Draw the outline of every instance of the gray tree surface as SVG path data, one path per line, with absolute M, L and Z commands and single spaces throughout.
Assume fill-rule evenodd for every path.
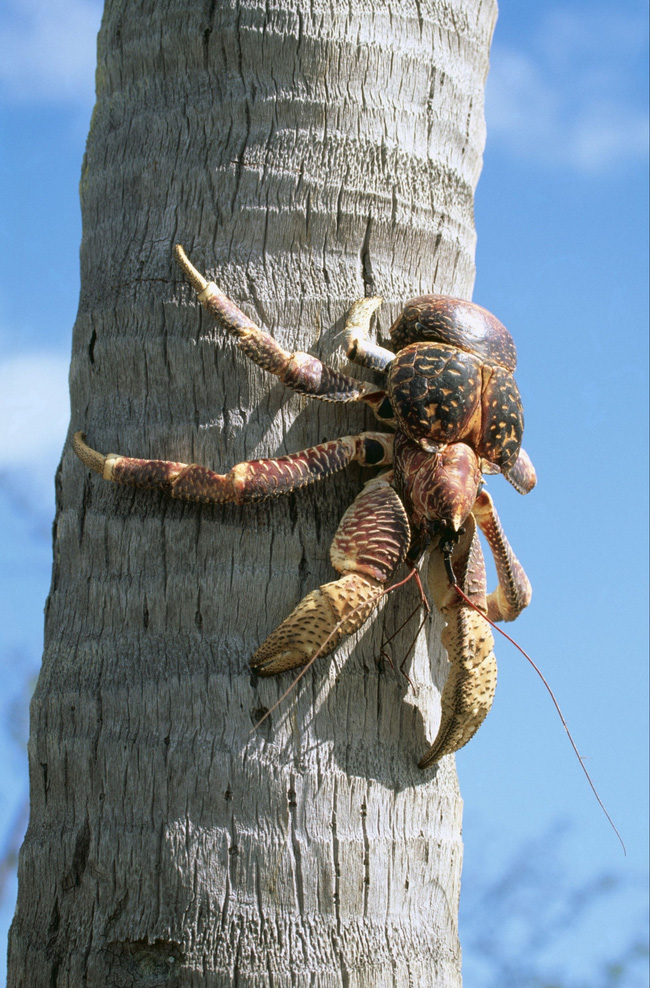
M 319 661 L 258 731 L 253 726 L 289 685 L 290 677 L 258 682 L 247 668 L 250 654 L 305 592 L 331 578 L 328 543 L 364 476 L 355 468 L 284 500 L 253 507 L 203 507 L 108 484 L 84 468 L 67 446 L 59 475 L 52 586 L 46 609 L 46 650 L 31 710 L 31 816 L 20 858 L 18 907 L 10 935 L 9 984 L 15 988 L 102 986 L 456 986 L 461 984 L 457 916 L 461 859 L 461 804 L 452 757 L 423 774 L 416 764 L 436 731 L 445 663 L 437 615 L 408 668 L 417 694 L 399 673 L 378 660 L 382 642 L 417 602 L 411 588 L 389 597 L 378 618 L 332 657 Z M 473 197 L 484 141 L 483 96 L 496 0 L 210 0 L 108 0 L 99 38 L 97 97 L 82 175 L 82 284 L 71 366 L 72 423 L 98 450 L 208 464 L 222 471 L 241 459 L 280 454 L 373 426 L 358 408 L 322 404 L 291 394 L 249 362 L 200 309 L 171 257 L 174 242 L 183 243 L 194 263 L 289 349 L 305 349 L 340 367 L 339 336 L 348 304 L 362 294 L 383 294 L 378 327 L 384 334 L 405 299 L 431 290 L 470 297 L 474 273 Z M 393 642 L 397 666 L 414 633 L 413 624 Z

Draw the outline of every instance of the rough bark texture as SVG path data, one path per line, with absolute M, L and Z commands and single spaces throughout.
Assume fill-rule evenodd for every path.
M 445 664 L 439 648 L 440 618 L 433 621 L 428 645 L 422 641 L 410 668 L 417 696 L 398 673 L 377 663 L 380 644 L 414 603 L 413 590 L 392 596 L 376 621 L 333 657 L 318 664 L 257 732 L 250 729 L 288 685 L 288 678 L 257 682 L 248 669 L 249 655 L 306 591 L 333 577 L 326 554 L 339 517 L 360 487 L 358 469 L 276 503 L 242 509 L 200 507 L 109 485 L 83 468 L 66 448 L 59 477 L 53 579 L 47 610 L 45 658 L 31 710 L 31 821 L 21 854 L 19 901 L 10 939 L 9 984 L 14 988 L 134 986 L 458 986 L 461 978 L 457 929 L 461 805 L 452 758 L 422 774 L 416 764 L 436 730 Z M 473 279 L 473 195 L 484 141 L 483 96 L 495 0 L 282 0 L 108 0 L 99 42 L 98 94 L 81 182 L 83 214 L 82 285 L 71 369 L 72 421 L 99 450 L 200 462 L 225 470 L 238 460 L 287 452 L 364 427 L 363 411 L 298 399 L 250 364 L 201 312 L 171 259 L 175 240 L 244 309 L 288 346 L 308 350 L 341 366 L 337 339 L 348 303 L 367 292 L 384 294 L 379 326 L 385 331 L 405 298 L 431 290 L 470 297 Z M 410 640 L 407 630 L 394 643 L 397 661 Z

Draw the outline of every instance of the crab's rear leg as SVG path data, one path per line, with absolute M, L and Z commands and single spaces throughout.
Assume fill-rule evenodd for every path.
M 170 461 L 133 458 L 115 454 L 102 454 L 87 446 L 83 432 L 76 432 L 73 438 L 73 449 L 84 463 L 107 480 L 142 488 L 160 488 L 175 498 L 211 503 L 251 503 L 286 494 L 320 480 L 355 461 L 368 466 L 391 465 L 393 436 L 389 434 L 369 432 L 344 437 L 281 457 L 244 462 L 236 465 L 226 474 L 221 475 L 204 466 Z
M 441 697 L 441 721 L 434 743 L 419 762 L 419 768 L 427 768 L 444 756 L 460 749 L 473 737 L 491 708 L 495 692 L 497 671 L 493 637 L 487 621 L 464 601 L 449 582 L 443 554 L 438 548 L 431 552 L 429 564 L 429 586 L 435 603 L 447 622 L 440 639 L 447 650 L 450 666 Z M 485 565 L 474 518 L 470 514 L 464 523 L 464 531 L 453 553 L 453 566 L 458 586 L 482 612 L 487 612 Z
M 530 602 L 532 595 L 532 588 L 523 567 L 515 555 L 505 535 L 491 497 L 487 491 L 483 489 L 477 498 L 472 512 L 491 549 L 494 558 L 498 581 L 498 588 L 487 597 L 488 617 L 493 621 L 511 621 L 516 619 L 521 612 Z
M 390 483 L 390 475 L 384 475 L 367 483 L 343 517 L 330 550 L 332 564 L 341 575 L 340 579 L 324 585 L 308 594 L 253 655 L 251 664 L 258 674 L 266 676 L 304 665 L 319 655 L 327 655 L 337 647 L 341 640 L 361 627 L 377 606 L 386 582 L 399 564 L 405 559 L 410 540 L 409 521 L 401 501 Z
M 180 245 L 175 246 L 176 259 L 195 289 L 200 302 L 224 327 L 235 339 L 239 348 L 260 367 L 276 376 L 286 386 L 299 393 L 326 401 L 339 402 L 351 402 L 362 401 L 370 406 L 380 420 L 390 423 L 393 419 L 392 409 L 384 390 L 366 382 L 362 382 L 329 367 L 310 354 L 298 351 L 292 353 L 285 351 L 271 335 L 258 327 L 212 282 L 208 282 L 191 263 Z M 370 320 L 371 310 L 366 317 Z

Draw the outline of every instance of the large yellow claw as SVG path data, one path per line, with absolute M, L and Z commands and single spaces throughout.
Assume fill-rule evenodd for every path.
M 332 564 L 342 575 L 340 579 L 324 585 L 308 594 L 253 655 L 250 663 L 260 675 L 272 675 L 306 664 L 318 655 L 324 656 L 332 652 L 344 638 L 359 629 L 378 605 L 386 582 L 405 557 L 409 544 L 409 522 L 401 501 L 390 484 L 390 474 L 370 480 L 343 516 L 330 550 Z
M 251 658 L 251 665 L 259 675 L 269 676 L 306 664 L 318 654 L 324 656 L 332 652 L 344 638 L 360 628 L 376 607 L 382 590 L 382 583 L 361 573 L 348 573 L 340 579 L 324 585 L 308 594 L 293 611 L 270 635 Z
M 419 762 L 420 768 L 425 768 L 464 746 L 474 736 L 490 710 L 495 693 L 497 673 L 493 635 L 485 618 L 466 603 L 449 582 L 442 552 L 437 549 L 431 551 L 429 566 L 429 586 L 436 605 L 448 623 L 440 636 L 451 664 L 441 698 L 441 720 L 437 735 L 431 747 Z M 485 565 L 473 515 L 469 515 L 464 524 L 465 531 L 454 550 L 452 561 L 457 582 L 463 591 L 480 610 L 487 613 Z
M 441 722 L 434 743 L 419 762 L 419 768 L 427 768 L 445 755 L 455 752 L 468 743 L 480 727 L 491 708 L 496 688 L 497 668 L 493 647 L 494 643 L 490 627 L 484 618 L 466 606 L 455 609 L 446 616 L 448 623 L 441 635 L 441 640 L 447 651 L 450 662 L 450 669 L 441 697 Z

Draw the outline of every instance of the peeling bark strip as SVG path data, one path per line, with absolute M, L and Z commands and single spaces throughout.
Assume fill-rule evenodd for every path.
M 418 686 L 417 713 L 404 678 L 377 665 L 383 625 L 389 635 L 413 606 L 410 594 L 392 595 L 374 626 L 313 671 L 300 690 L 251 736 L 250 727 L 275 702 L 288 683 L 251 680 L 247 660 L 267 634 L 307 591 L 332 578 L 325 552 L 341 515 L 360 488 L 360 474 L 339 475 L 280 504 L 207 507 L 162 501 L 87 477 L 68 444 L 61 475 L 43 668 L 31 708 L 31 819 L 20 859 L 18 906 L 10 938 L 9 985 L 13 988 L 144 986 L 369 988 L 460 985 L 457 911 L 461 855 L 459 794 L 452 763 L 420 774 L 415 757 L 435 734 L 445 670 L 436 626 L 417 649 L 408 674 Z M 199 337 L 189 289 L 174 268 L 171 245 L 180 239 L 203 268 L 285 347 L 331 358 L 348 304 L 367 290 L 384 295 L 383 333 L 405 299 L 433 291 L 469 297 L 473 279 L 472 200 L 484 145 L 483 88 L 496 5 L 492 0 L 357 0 L 350 6 L 315 0 L 108 1 L 99 41 L 98 96 L 82 174 L 82 287 L 71 369 L 72 429 L 91 433 L 99 448 L 226 469 L 240 460 L 281 454 L 369 426 L 360 410 L 305 405 L 242 358 L 206 319 Z M 393 643 L 396 658 L 410 645 L 408 628 Z

